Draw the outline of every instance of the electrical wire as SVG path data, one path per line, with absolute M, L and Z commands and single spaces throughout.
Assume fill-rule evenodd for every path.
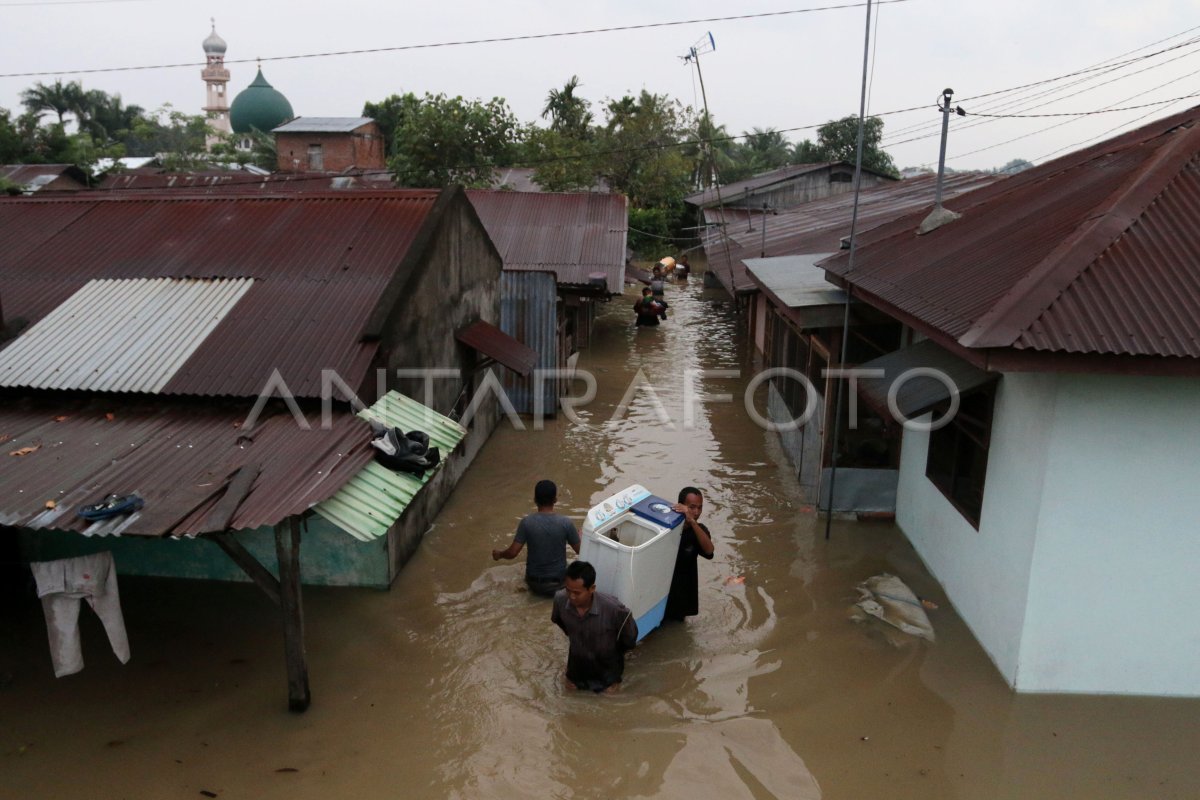
M 1067 150 L 1071 150 L 1091 143 L 1114 132 L 1127 127 L 1148 117 L 1160 110 L 1167 110 L 1165 107 L 1139 116 L 1108 129 L 1096 135 L 1075 143 L 1061 147 L 1055 150 L 1037 157 L 1032 161 L 1040 162 Z
M 1069 88 L 1092 81 L 1126 67 L 1171 51 L 1187 47 L 1200 42 L 1200 37 L 1195 37 L 1167 48 L 1132 59 L 1117 61 L 1125 56 L 1192 32 L 1200 28 L 1197 26 L 1097 63 L 1085 69 L 1087 75 L 1062 86 L 1046 88 L 1030 94 L 1027 90 L 1078 75 L 1074 73 L 1030 84 L 998 90 L 966 99 L 960 98 L 959 102 L 971 102 L 988 97 L 996 98 L 984 103 L 980 109 L 991 111 L 1028 108 L 1038 98 L 1052 97 Z M 886 146 L 899 137 L 922 131 L 934 131 L 933 135 L 940 135 L 940 121 L 927 121 L 889 132 L 882 143 Z M 1120 77 L 1096 85 L 1104 85 L 1124 78 Z M 999 97 L 1018 92 L 1023 93 L 1013 97 Z M 1086 90 L 1058 97 L 1063 99 Z M 1178 59 L 1169 59 L 1165 64 Z M 1139 74 L 1142 70 L 1129 75 Z
M 1195 55 L 1200 52 L 1199 48 L 1166 61 L 1098 83 L 1068 94 L 1060 94 L 1064 90 L 1091 81 L 1137 62 L 1129 61 L 1062 86 L 1049 89 L 1019 98 L 1013 98 L 1003 101 L 984 104 L 981 110 L 992 111 L 1015 109 L 1021 110 L 1041 104 L 1036 100 L 1046 98 L 1046 102 L 1063 100 L 1167 65 L 1175 61 Z M 886 147 L 919 140 L 923 138 L 933 138 L 940 135 L 940 123 L 928 122 L 895 130 L 880 143 Z M 1180 44 L 1175 49 L 1200 43 L 1200 36 Z M 911 136 L 901 141 L 896 141 L 897 137 L 917 133 L 925 131 L 924 135 Z M 970 125 L 959 126 L 956 130 L 962 130 L 986 123 L 981 121 Z M 1148 56 L 1161 55 L 1164 51 Z M 983 115 L 977 112 L 976 116 Z
M 839 4 L 788 10 L 660 22 L 538 34 L 529 34 L 456 41 L 335 51 L 256 58 L 225 60 L 225 64 L 283 61 L 405 51 L 536 40 L 672 27 L 687 25 L 750 20 L 864 7 L 862 1 Z M 87 74 L 201 67 L 206 66 L 205 61 L 164 64 L 9 73 L 0 73 L 0 78 L 17 78 L 40 77 L 68 74 Z M 876 4 L 892 4 L 909 2 L 913 0 L 875 0 Z
M 1120 112 L 1159 106 L 1168 103 L 1172 103 L 1200 96 L 1200 92 L 1155 102 L 1118 108 L 1106 108 L 1097 110 L 1078 112 L 1063 112 L 1039 114 L 993 114 L 965 112 L 967 116 L 978 116 L 999 119 L 1019 119 L 1065 117 L 1077 117 Z

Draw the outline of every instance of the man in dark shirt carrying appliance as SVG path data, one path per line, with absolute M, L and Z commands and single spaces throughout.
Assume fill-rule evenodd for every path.
M 513 542 L 504 550 L 492 549 L 493 560 L 515 558 L 527 543 L 529 548 L 527 559 L 525 580 L 531 592 L 551 598 L 562 586 L 567 569 L 565 548 L 568 544 L 578 554 L 580 547 L 579 533 L 571 520 L 554 512 L 557 496 L 557 486 L 553 481 L 543 480 L 536 483 L 534 495 L 537 512 L 526 516 L 519 522 Z
M 551 619 L 569 638 L 569 652 L 564 678 L 567 688 L 614 694 L 622 680 L 625 653 L 636 645 L 638 635 L 637 626 L 629 609 L 613 596 L 595 589 L 595 568 L 587 562 L 576 560 L 567 567 L 564 588 L 555 595 Z
M 680 491 L 674 510 L 685 515 L 685 520 L 664 616 L 668 619 L 682 621 L 687 617 L 698 614 L 698 581 L 697 556 L 712 560 L 715 546 L 708 528 L 698 521 L 703 509 L 703 498 L 699 489 L 689 486 Z

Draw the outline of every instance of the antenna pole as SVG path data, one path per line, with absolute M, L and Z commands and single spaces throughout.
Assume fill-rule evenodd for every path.
M 935 202 L 935 207 L 940 208 L 942 204 L 946 149 L 947 145 L 949 118 L 952 112 L 951 100 L 953 93 L 953 89 L 947 88 L 943 92 L 941 111 L 943 116 L 942 125 Z
M 740 311 L 734 282 L 732 264 L 726 225 L 725 211 L 721 194 L 720 180 L 713 153 L 711 139 L 703 139 L 702 144 L 705 148 L 708 156 L 709 166 L 709 177 L 713 182 L 718 202 L 718 206 L 721 216 L 720 228 L 728 270 L 728 284 L 727 288 L 733 300 L 735 311 Z M 697 50 L 694 46 L 690 51 L 690 57 L 695 65 L 699 82 L 704 110 L 703 122 L 711 134 L 711 119 L 709 112 L 705 86 Z M 715 50 L 715 43 L 709 34 L 710 44 Z
M 862 162 L 864 142 L 866 97 L 867 91 L 872 1 L 866 0 L 866 29 L 864 47 L 864 64 L 863 68 L 855 172 L 855 185 L 850 237 L 850 250 L 848 259 L 847 276 L 853 269 L 857 243 L 856 232 L 861 184 Z M 830 538 L 834 502 L 841 419 L 841 411 L 844 380 L 840 379 L 836 381 L 835 398 L 835 411 L 830 470 L 830 478 L 825 530 L 825 540 Z M 844 369 L 848 351 L 850 317 L 851 287 L 847 281 L 843 324 L 838 369 Z

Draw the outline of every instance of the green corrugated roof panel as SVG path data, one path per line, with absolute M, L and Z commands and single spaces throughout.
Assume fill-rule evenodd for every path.
M 314 507 L 316 512 L 357 539 L 367 541 L 381 537 L 397 521 L 417 494 L 443 464 L 419 477 L 410 474 L 394 472 L 372 462 L 330 498 Z M 430 436 L 430 445 L 438 448 L 444 460 L 468 433 L 461 425 L 406 396 L 393 391 L 369 408 L 359 413 L 359 417 L 372 417 L 404 431 L 422 430 Z

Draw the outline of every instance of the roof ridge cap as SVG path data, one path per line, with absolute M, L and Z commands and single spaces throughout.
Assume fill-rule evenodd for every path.
M 1107 208 L 1098 214 L 1089 215 L 1075 232 L 1057 246 L 974 323 L 958 340 L 961 345 L 974 348 L 1008 346 L 1060 296 L 1062 292 L 1121 237 L 1162 193 L 1180 169 L 1200 151 L 1200 125 L 1181 125 L 1163 133 L 1164 136 L 1180 131 L 1175 140 L 1164 144 L 1147 163 L 1093 208 Z M 1026 300 L 1039 298 L 1036 312 L 1030 313 Z

